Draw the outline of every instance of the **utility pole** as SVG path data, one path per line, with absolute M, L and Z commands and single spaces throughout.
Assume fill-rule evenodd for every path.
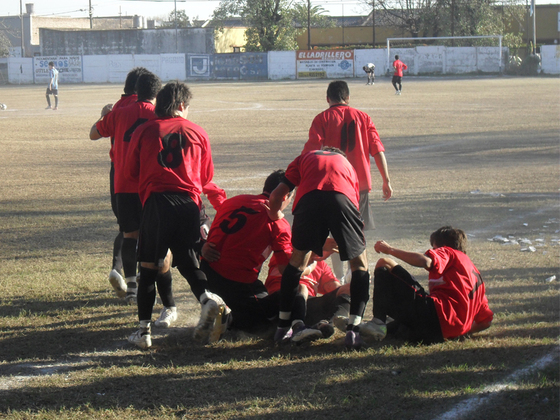
M 93 29 L 93 10 L 91 2 L 91 0 L 89 0 L 89 15 L 90 25 L 90 29 Z
M 375 26 L 375 0 L 372 0 L 372 21 L 373 35 L 373 39 L 372 48 L 375 48 L 376 41 Z
M 175 29 L 176 47 L 176 54 L 178 54 L 178 35 L 177 16 L 177 2 L 178 1 L 174 0 L 175 12 Z
M 21 33 L 21 55 L 23 59 L 25 56 L 24 36 L 24 30 L 23 11 L 23 0 L 20 0 L 20 13 Z
M 307 25 L 308 43 L 308 50 L 312 49 L 311 48 L 311 42 L 310 23 L 310 19 L 311 15 L 310 10 L 311 6 L 311 2 L 312 1 L 308 0 L 307 5 L 308 5 L 307 16 Z

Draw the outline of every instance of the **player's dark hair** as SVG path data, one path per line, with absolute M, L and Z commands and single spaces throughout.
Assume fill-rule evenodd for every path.
M 447 246 L 462 252 L 466 254 L 467 244 L 467 236 L 463 230 L 454 228 L 450 226 L 445 226 L 440 228 L 431 234 L 430 238 L 430 242 L 432 246 L 437 247 Z
M 55 62 L 51 61 L 47 64 L 50 66 L 53 66 L 54 68 L 54 63 Z
M 398 60 L 399 59 L 399 55 L 395 55 L 395 59 Z
M 327 96 L 332 102 L 336 102 L 340 103 L 343 102 L 347 102 L 350 94 L 348 85 L 345 81 L 337 80 L 339 81 L 334 81 L 329 84 L 327 91 Z
M 136 90 L 138 97 L 138 101 L 144 101 L 154 99 L 160 90 L 161 88 L 161 82 L 158 76 L 148 71 L 148 72 L 141 74 L 138 78 L 136 85 Z
M 339 154 L 347 158 L 346 154 L 340 149 L 330 146 L 323 146 L 321 149 L 321 150 Z
M 136 93 L 136 84 L 139 77 L 142 74 L 149 72 L 146 68 L 142 67 L 136 67 L 131 70 L 127 75 L 125 82 L 124 89 L 124 94 L 130 95 Z
M 160 91 L 157 96 L 155 110 L 155 112 L 158 117 L 171 116 L 175 116 L 176 112 L 183 101 L 185 107 L 189 106 L 192 93 L 186 84 L 178 81 L 174 81 L 166 84 Z
M 280 169 L 273 172 L 268 176 L 266 180 L 263 188 L 263 192 L 266 193 L 270 194 L 280 183 L 283 179 L 285 174 L 285 170 Z

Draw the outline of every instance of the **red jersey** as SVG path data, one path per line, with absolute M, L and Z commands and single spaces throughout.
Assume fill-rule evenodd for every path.
M 485 286 L 478 270 L 466 254 L 449 247 L 441 247 L 429 250 L 424 254 L 432 260 L 432 267 L 429 271 L 429 292 L 435 304 L 442 332 L 444 338 L 457 337 L 467 333 L 471 329 L 473 321 L 480 322 L 493 320 L 493 312 L 489 309 L 488 302 L 485 292 Z
M 288 264 L 292 250 L 291 241 L 291 227 L 285 218 L 273 222 L 268 216 L 266 209 L 262 205 L 269 198 L 264 194 L 258 195 L 239 195 L 226 200 L 219 208 L 210 228 L 207 241 L 216 245 L 216 249 L 221 253 L 220 260 L 208 264 L 224 278 L 243 283 L 252 283 L 257 280 L 262 264 L 273 252 L 279 264 Z
M 141 200 L 144 204 L 152 192 L 186 192 L 200 207 L 202 190 L 212 181 L 214 170 L 209 140 L 207 134 L 201 127 L 182 117 L 164 117 L 151 120 L 141 125 L 134 133 L 132 137 L 125 170 L 128 177 L 138 182 L 138 191 Z
M 315 297 L 319 294 L 323 295 L 329 292 L 324 288 L 326 284 L 338 281 L 331 269 L 325 261 L 317 261 L 317 264 L 314 270 L 307 276 L 302 276 L 299 282 L 307 287 L 310 297 Z M 270 294 L 280 291 L 282 274 L 279 272 L 277 260 L 273 254 L 269 262 L 269 272 L 265 284 L 269 294 Z
M 119 100 L 113 105 L 112 110 L 123 107 L 127 106 L 137 101 L 137 96 L 136 94 L 132 94 L 128 95 L 123 94 Z M 110 154 L 110 159 L 112 163 L 114 160 L 113 155 L 113 151 L 114 137 L 111 137 L 111 146 L 109 154 Z
M 315 190 L 330 191 L 335 191 L 344 194 L 353 202 L 357 209 L 359 209 L 359 195 L 358 180 L 356 172 L 348 160 L 340 154 L 321 150 L 306 153 L 299 156 L 288 166 L 285 175 L 286 180 L 298 187 L 296 191 L 293 207 L 295 209 L 300 198 L 307 193 Z
M 395 76 L 403 77 L 403 70 L 405 70 L 408 68 L 406 64 L 399 60 L 395 60 L 393 63 L 393 66 L 395 70 L 394 75 Z
M 216 211 L 227 198 L 225 190 L 224 190 L 219 187 L 213 182 L 210 182 L 203 187 L 203 192 L 206 196 L 210 202 L 210 203 Z
M 355 169 L 358 176 L 360 192 L 365 191 L 369 192 L 371 188 L 370 157 L 385 150 L 375 126 L 368 114 L 343 104 L 336 104 L 315 117 L 309 131 L 309 138 L 301 154 L 314 150 L 318 150 L 325 146 L 329 146 L 339 148 L 346 154 L 349 161 Z
M 113 137 L 114 141 L 112 149 L 113 153 L 113 161 L 115 170 L 114 185 L 115 193 L 138 193 L 138 182 L 124 177 L 124 168 L 127 157 L 127 154 L 132 134 L 139 125 L 155 117 L 153 104 L 149 102 L 136 102 L 127 106 L 117 108 L 108 113 L 101 121 L 97 122 L 96 127 L 100 135 L 104 137 Z

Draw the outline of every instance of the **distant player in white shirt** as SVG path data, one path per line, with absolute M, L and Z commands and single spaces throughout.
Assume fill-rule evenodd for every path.
M 368 79 L 368 81 L 366 85 L 373 85 L 375 80 L 375 73 L 374 75 L 375 65 L 372 63 L 368 63 L 367 65 L 363 66 L 363 70 L 366 72 Z
M 49 71 L 50 81 L 46 91 L 46 97 L 48 105 L 46 109 L 58 110 L 58 76 L 59 72 L 55 67 L 54 62 L 50 61 L 48 65 L 49 67 Z M 50 97 L 51 93 L 55 99 L 55 105 L 52 109 Z

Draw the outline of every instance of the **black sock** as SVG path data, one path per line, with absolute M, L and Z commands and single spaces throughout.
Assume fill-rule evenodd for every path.
M 139 320 L 151 320 L 154 302 L 156 297 L 155 282 L 158 275 L 158 270 L 148 269 L 150 268 L 141 267 L 140 272 L 140 276 L 138 285 L 137 300 Z
M 356 315 L 362 317 L 369 298 L 369 272 L 367 271 L 356 270 L 352 272 L 350 288 L 351 296 L 350 311 L 350 315 Z
M 176 306 L 174 299 L 172 288 L 172 275 L 170 269 L 165 273 L 158 273 L 157 278 L 156 276 L 157 289 L 163 304 L 167 308 L 171 307 Z
M 123 267 L 122 260 L 122 245 L 124 237 L 122 232 L 118 232 L 120 233 L 115 237 L 113 247 L 113 261 L 112 268 L 120 272 L 121 272 Z
M 134 238 L 123 238 L 122 249 L 122 260 L 124 275 L 127 278 L 136 276 L 136 268 L 137 264 L 136 259 L 136 252 L 137 240 Z

